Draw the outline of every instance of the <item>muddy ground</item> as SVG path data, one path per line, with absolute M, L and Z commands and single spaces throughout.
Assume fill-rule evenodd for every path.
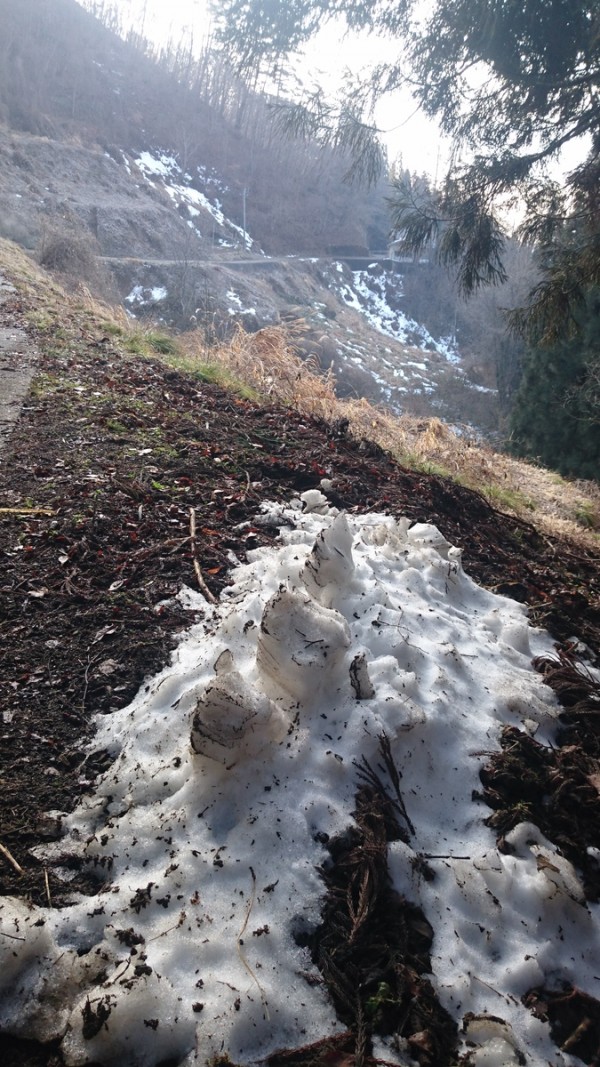
M 198 587 L 198 575 L 215 598 L 229 581 L 232 552 L 243 562 L 247 549 L 276 541 L 277 532 L 253 525 L 261 500 L 285 500 L 327 478 L 333 480 L 332 503 L 352 511 L 375 510 L 435 523 L 451 542 L 462 547 L 465 570 L 485 586 L 529 604 L 532 621 L 547 628 L 565 650 L 561 677 L 552 679 L 552 666 L 540 665 L 567 705 L 563 751 L 540 755 L 533 742 L 511 735 L 482 778 L 482 789 L 500 838 L 521 815 L 524 802 L 535 807 L 541 782 L 555 782 L 554 822 L 541 827 L 577 865 L 590 845 L 600 846 L 598 790 L 589 786 L 600 756 L 593 692 L 579 692 L 570 675 L 569 640 L 577 634 L 596 659 L 600 653 L 600 552 L 538 534 L 533 526 L 498 512 L 481 496 L 444 479 L 403 469 L 378 447 L 290 411 L 258 406 L 154 360 L 122 356 L 102 328 L 74 317 L 67 324 L 75 342 L 60 345 L 47 326 L 29 332 L 40 351 L 39 371 L 0 463 L 0 621 L 4 655 L 0 732 L 0 892 L 23 896 L 37 904 L 63 905 L 75 889 L 86 891 L 85 870 L 66 886 L 30 852 L 32 847 L 60 834 L 60 820 L 49 812 L 69 812 L 105 765 L 105 755 L 84 749 L 93 736 L 93 717 L 128 704 L 144 678 L 165 664 L 180 632 L 194 620 L 173 599 L 183 584 Z M 589 1064 L 599 1063 L 600 1024 L 599 1008 L 567 991 L 562 1007 L 542 991 L 532 991 L 532 1009 L 553 1020 L 559 1043 L 570 1040 L 586 1018 L 589 1022 L 570 1046 Z M 341 1004 L 349 1035 L 326 1048 L 283 1053 L 273 1064 L 370 1064 L 368 1034 Z M 454 1032 L 442 1015 L 436 1023 L 426 980 L 410 977 L 423 1032 L 423 1017 L 434 1021 L 412 1053 L 424 1067 L 451 1063 Z M 0 1056 L 4 1065 L 62 1064 L 58 1051 L 0 1035 Z M 427 935 L 420 916 L 409 915 L 404 977 L 427 973 Z M 358 829 L 347 864 L 361 864 L 361 833 L 371 835 L 371 815 L 387 803 L 376 788 L 367 796 L 357 792 Z M 8 294 L 0 311 L 0 328 L 24 325 L 25 301 L 16 292 Z M 598 899 L 600 878 L 588 865 L 584 873 L 590 898 Z M 390 908 L 383 874 L 381 900 Z M 361 961 L 353 958 L 351 964 L 359 974 Z M 192 512 L 197 536 L 190 537 Z

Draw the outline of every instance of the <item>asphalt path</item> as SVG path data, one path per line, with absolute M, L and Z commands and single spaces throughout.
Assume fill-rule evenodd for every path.
M 267 269 L 279 264 L 308 261 L 308 257 L 266 257 L 242 259 L 209 258 L 203 259 L 185 259 L 181 257 L 177 259 L 167 259 L 146 257 L 116 256 L 100 256 L 101 261 L 109 263 L 120 263 L 170 267 L 181 266 L 184 262 L 186 266 L 211 267 L 221 267 L 239 269 L 244 269 L 256 267 Z
M 11 430 L 20 413 L 23 402 L 28 392 L 38 358 L 38 351 L 26 332 L 14 322 L 8 306 L 11 299 L 17 292 L 0 272 L 0 453 L 4 450 Z
M 354 264 L 366 265 L 377 262 L 387 263 L 391 262 L 389 257 L 376 252 L 371 256 L 327 256 L 313 257 L 305 255 L 299 256 L 283 256 L 247 258 L 226 258 L 186 259 L 182 257 L 178 259 L 168 259 L 145 257 L 119 256 L 102 256 L 98 257 L 104 262 L 111 263 L 139 264 L 149 266 L 173 267 L 182 265 L 203 267 L 243 269 L 259 268 L 264 269 L 273 269 L 276 265 L 312 262 L 332 263 L 340 260 Z

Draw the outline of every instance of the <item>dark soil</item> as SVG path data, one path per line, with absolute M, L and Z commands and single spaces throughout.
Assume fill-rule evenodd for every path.
M 145 677 L 165 665 L 179 633 L 193 620 L 173 599 L 183 584 L 198 586 L 198 572 L 215 598 L 229 581 L 232 551 L 243 562 L 247 549 L 276 542 L 277 531 L 253 524 L 262 499 L 286 500 L 326 477 L 333 479 L 332 503 L 349 510 L 378 510 L 436 524 L 449 540 L 462 548 L 466 572 L 488 587 L 531 605 L 531 618 L 564 643 L 576 633 L 596 657 L 600 651 L 600 553 L 538 535 L 533 526 L 498 512 L 481 496 L 444 479 L 403 469 L 379 448 L 290 411 L 258 407 L 201 381 L 142 358 L 123 358 L 107 337 L 81 329 L 77 344 L 58 345 L 41 332 L 37 338 L 42 354 L 40 371 L 2 462 L 0 529 L 0 630 L 5 648 L 0 731 L 0 844 L 0 891 L 59 906 L 76 889 L 86 889 L 83 873 L 66 887 L 30 853 L 32 847 L 60 834 L 60 813 L 71 810 L 105 764 L 103 753 L 87 756 L 83 746 L 93 737 L 93 717 L 128 704 Z M 587 727 L 574 734 L 565 735 L 575 754 L 539 754 L 536 744 L 511 736 L 505 750 L 518 748 L 521 764 L 547 782 L 557 773 L 569 776 L 570 788 L 553 795 L 556 819 L 542 827 L 576 863 L 583 847 L 596 843 L 598 802 L 586 786 L 599 749 Z M 419 950 L 426 966 L 427 945 L 414 949 L 414 916 L 409 917 L 410 952 L 366 997 L 360 1011 L 386 1012 L 389 1006 L 377 990 L 393 988 L 397 1004 L 412 990 L 414 1026 L 419 1012 L 430 1019 L 427 985 L 417 974 Z M 503 793 L 496 778 L 485 785 L 500 835 L 511 823 L 501 814 L 530 801 L 526 777 L 511 765 L 512 778 Z M 355 1063 L 356 1022 L 349 1013 L 349 1041 L 295 1054 L 282 1053 L 276 1063 Z M 56 1053 L 0 1036 L 1 1062 L 27 1067 L 60 1063 Z M 590 804 L 590 819 L 569 830 L 567 804 Z M 24 311 L 17 295 L 2 309 L 7 324 Z M 430 1049 L 422 1053 L 421 1062 L 436 1062 L 436 1037 Z M 596 894 L 598 879 L 586 872 Z M 192 512 L 197 534 L 190 536 Z
M 421 910 L 393 890 L 387 862 L 388 842 L 398 840 L 409 842 L 413 829 L 402 801 L 399 773 L 394 765 L 389 742 L 385 734 L 380 737 L 381 766 L 376 770 L 364 759 L 355 766 L 360 783 L 356 796 L 355 825 L 342 835 L 326 842 L 332 862 L 321 870 L 327 893 L 320 926 L 306 941 L 324 979 L 338 1016 L 354 1033 L 354 1067 L 363 1067 L 373 1034 L 396 1035 L 407 1042 L 412 1059 L 422 1067 L 446 1067 L 452 1062 L 456 1047 L 457 1025 L 439 1003 L 427 976 L 431 973 L 430 950 L 434 932 Z
M 552 1036 L 558 1046 L 564 1051 L 577 1056 L 591 1067 L 600 1067 L 600 1003 L 585 993 L 570 985 L 558 990 L 542 989 L 531 990 L 526 996 L 525 1002 L 535 1016 L 549 1023 Z

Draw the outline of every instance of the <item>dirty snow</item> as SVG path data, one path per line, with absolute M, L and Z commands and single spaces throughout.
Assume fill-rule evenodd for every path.
M 230 316 L 251 315 L 256 315 L 256 307 L 245 307 L 240 297 L 234 289 L 226 290 L 225 297 L 229 304 L 234 306 L 228 306 L 228 312 Z
M 47 1039 L 60 1036 L 66 1064 L 154 1065 L 167 1056 L 202 1065 L 224 1051 L 238 1064 L 250 1064 L 278 1047 L 308 1043 L 339 1028 L 323 986 L 309 983 L 316 970 L 293 933 L 318 925 L 323 888 L 316 868 L 326 860 L 323 834 L 336 835 L 350 824 L 357 781 L 353 759 L 377 760 L 378 737 L 385 730 L 402 777 L 403 799 L 416 832 L 409 845 L 396 841 L 388 847 L 391 873 L 397 890 L 422 907 L 433 927 L 432 980 L 442 1002 L 460 1024 L 468 1011 L 477 1016 L 468 1031 L 476 1066 L 501 1067 L 522 1062 L 567 1067 L 580 1061 L 554 1047 L 547 1027 L 524 1008 L 519 998 L 530 987 L 565 979 L 598 994 L 599 907 L 584 904 L 577 874 L 535 827 L 523 823 L 511 833 L 514 855 L 500 854 L 484 821 L 490 810 L 472 799 L 484 753 L 496 749 L 503 724 L 515 724 L 551 743 L 557 722 L 555 698 L 530 666 L 532 656 L 551 649 L 549 636 L 529 626 L 523 606 L 478 587 L 462 570 L 460 550 L 449 545 L 435 527 L 377 515 L 340 515 L 313 489 L 288 506 L 266 505 L 264 518 L 283 524 L 279 548 L 252 551 L 215 607 L 188 591 L 185 598 L 203 617 L 184 637 L 169 667 L 146 683 L 130 706 L 99 721 L 95 746 L 109 748 L 116 761 L 66 823 L 67 840 L 44 850 L 47 863 L 69 850 L 85 858 L 99 876 L 98 892 L 56 912 L 10 898 L 0 901 L 0 1024 L 7 1032 Z M 377 1042 L 378 1053 L 398 1064 L 411 1061 L 388 1040 Z M 425 853 L 437 876 L 426 882 L 411 861 Z

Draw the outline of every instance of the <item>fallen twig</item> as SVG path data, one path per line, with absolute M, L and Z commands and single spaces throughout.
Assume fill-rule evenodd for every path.
M 216 598 L 209 589 L 203 577 L 197 556 L 196 541 L 196 516 L 194 508 L 190 508 L 190 534 L 191 550 L 194 569 L 199 586 L 209 602 L 216 603 Z
M 49 884 L 48 871 L 45 865 L 43 869 L 45 886 L 48 904 L 50 908 L 52 905 L 50 890 Z
M 28 507 L 22 506 L 24 507 L 0 507 L 0 514 L 13 514 L 17 515 L 21 514 L 26 515 L 36 514 L 47 515 L 53 515 L 57 513 L 54 509 L 44 508 Z
M 256 878 L 254 870 L 250 866 L 250 872 L 252 880 L 252 890 L 242 927 L 238 935 L 236 946 L 240 961 L 256 985 L 260 993 L 261 1001 L 265 1013 L 265 1017 L 268 1021 L 270 1018 L 266 996 L 263 988 L 251 967 L 245 955 L 242 951 L 243 938 L 256 897 Z
M 0 853 L 6 858 L 16 871 L 18 874 L 23 875 L 24 871 L 7 847 L 0 843 Z

